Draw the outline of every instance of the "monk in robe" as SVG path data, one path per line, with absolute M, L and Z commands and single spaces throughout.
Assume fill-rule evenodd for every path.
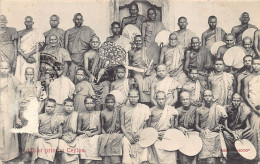
M 155 9 L 153 8 L 149 8 L 147 12 L 148 19 L 142 24 L 142 28 L 141 33 L 143 38 L 144 44 L 145 47 L 149 47 L 150 43 L 154 42 L 156 36 L 160 31 L 165 30 L 165 27 L 163 23 L 157 20 L 156 19 L 157 14 Z
M 64 37 L 65 31 L 62 29 L 58 27 L 60 23 L 60 19 L 59 16 L 54 14 L 54 15 L 51 16 L 49 21 L 51 28 L 51 29 L 45 32 L 44 33 L 45 39 L 45 43 L 47 47 L 50 43 L 50 35 L 55 35 L 57 36 L 57 40 L 59 47 L 64 47 Z
M 143 69 L 145 71 L 143 72 L 133 71 L 133 76 L 135 79 L 138 86 L 139 91 L 140 95 L 140 102 L 145 103 L 148 105 L 151 100 L 150 99 L 150 93 L 151 81 L 153 77 L 154 79 L 153 65 L 153 61 L 148 58 L 147 49 L 147 48 L 143 46 L 142 36 L 140 35 L 136 35 L 134 38 L 134 43 L 136 46 L 135 48 L 129 51 L 129 65 L 134 67 Z
M 16 69 L 15 75 L 17 79 L 18 79 L 23 83 L 25 82 L 25 78 L 24 76 L 26 67 L 30 67 L 34 68 L 35 72 L 35 80 L 39 79 L 38 78 L 39 67 L 40 61 L 39 62 L 40 57 L 38 52 L 43 46 L 45 40 L 44 36 L 38 29 L 34 29 L 33 27 L 34 21 L 33 23 L 33 19 L 31 16 L 27 16 L 24 23 L 26 27 L 27 28 L 18 32 L 18 53 Z
M 55 35 L 57 34 L 50 34 L 48 37 L 48 43 L 44 50 L 42 52 L 43 54 L 47 54 L 52 56 L 55 60 L 55 62 L 58 62 L 63 64 L 64 66 L 64 76 L 66 76 L 68 72 L 69 65 L 71 64 L 71 58 L 69 52 L 61 46 L 59 44 L 58 36 Z
M 200 46 L 200 42 L 198 37 L 193 37 L 191 40 L 191 47 L 185 52 L 184 71 L 188 74 L 190 68 L 192 68 L 196 67 L 199 75 L 198 78 L 201 81 L 206 81 L 206 79 L 207 73 L 212 64 L 212 56 L 209 51 L 208 49 L 203 46 Z
M 214 64 L 215 70 L 208 78 L 208 87 L 211 91 L 212 89 L 213 97 L 213 101 L 221 105 L 227 105 L 230 103 L 234 88 L 234 77 L 232 74 L 225 72 L 224 71 L 224 64 L 223 60 L 219 59 L 217 59 Z
M 198 72 L 196 68 L 191 68 L 188 75 L 189 78 L 187 82 L 182 86 L 182 90 L 190 93 L 190 98 L 191 104 L 198 107 L 201 106 L 202 100 L 202 94 L 207 87 L 206 84 L 202 84 L 198 79 Z
M 122 28 L 123 30 L 125 26 L 129 24 L 133 24 L 134 25 L 141 31 L 141 28 L 143 23 L 146 19 L 146 17 L 142 15 L 140 15 L 138 14 L 139 10 L 138 5 L 134 2 L 132 2 L 129 6 L 129 10 L 130 16 L 126 17 L 125 16 L 122 20 Z
M 0 15 L 0 55 L 1 53 L 0 58 L 1 61 L 4 60 L 9 62 L 11 66 L 13 72 L 15 71 L 17 54 L 17 46 L 18 34 L 15 28 L 6 26 L 7 22 L 8 22 L 5 15 Z
M 80 145 L 78 139 L 76 138 L 77 136 L 77 127 L 78 113 L 74 111 L 74 103 L 72 99 L 69 98 L 64 100 L 64 113 L 61 113 L 63 114 L 59 116 L 63 119 L 62 124 L 62 136 L 60 140 L 59 138 L 58 149 L 63 151 L 61 153 L 61 158 L 60 160 L 62 164 L 64 163 L 69 164 L 79 164 L 79 152 L 81 152 L 85 151 L 84 149 L 80 149 L 79 147 Z
M 260 56 L 260 30 L 256 30 L 254 34 L 254 43 L 253 46 L 254 44 L 254 49 L 257 56 Z
M 244 97 L 245 101 L 252 111 L 251 116 L 251 125 L 252 129 L 256 131 L 258 135 L 258 150 L 260 150 L 260 95 L 260 89 L 259 91 L 260 85 L 260 59 L 253 59 L 252 68 L 253 68 L 253 72 L 244 79 L 244 91 L 243 89 Z M 260 154 L 259 152 L 258 157 Z
M 157 68 L 156 75 L 157 75 L 155 79 L 152 81 L 151 92 L 151 100 L 152 104 L 156 106 L 157 104 L 156 100 L 155 99 L 155 93 L 157 93 L 159 91 L 163 91 L 166 95 L 166 105 L 169 105 L 174 106 L 178 99 L 178 88 L 181 88 L 178 82 L 173 78 L 168 76 L 166 72 L 166 66 L 164 65 L 159 65 Z
M 181 44 L 185 52 L 190 46 L 191 40 L 191 38 L 196 36 L 195 33 L 188 29 L 187 28 L 188 22 L 186 17 L 179 17 L 178 20 L 178 25 L 180 29 L 177 31 L 174 32 L 177 34 L 178 39 L 180 46 Z
M 81 13 L 78 13 L 74 15 L 74 17 L 73 21 L 75 25 L 74 27 L 70 29 L 65 32 L 65 49 L 67 49 L 70 53 L 72 61 L 72 62 L 69 69 L 69 77 L 72 81 L 74 79 L 76 72 L 77 69 L 84 66 L 84 54 L 88 51 L 90 50 L 90 43 L 91 39 L 95 34 L 95 33 L 90 27 L 82 25 L 83 23 L 83 17 Z
M 120 126 L 120 116 L 119 109 L 115 106 L 116 102 L 114 95 L 110 94 L 109 93 L 106 97 L 106 107 L 101 113 L 101 117 L 102 133 L 100 136 L 98 144 L 98 148 L 99 154 L 102 158 L 103 163 L 105 164 L 109 164 L 113 163 L 114 164 L 118 164 L 122 163 L 121 158 L 123 152 L 122 151 L 122 140 L 124 136 L 121 131 Z
M 244 66 L 238 71 L 237 77 L 236 81 L 237 79 L 237 91 L 236 89 L 237 93 L 238 93 L 242 95 L 243 95 L 244 83 L 244 78 L 248 76 L 248 75 L 252 73 L 252 63 L 253 57 L 248 55 L 247 55 L 243 58 L 243 62 Z
M 133 89 L 129 91 L 129 101 L 130 103 L 126 105 L 121 108 L 120 117 L 121 125 L 121 129 L 124 135 L 124 137 L 122 141 L 123 145 L 123 156 L 122 163 L 127 164 L 139 164 L 143 162 L 147 162 L 148 160 L 148 152 L 147 148 L 141 148 L 139 144 L 139 134 L 148 124 L 149 117 L 151 114 L 151 112 L 148 106 L 140 103 L 138 103 L 139 98 L 139 94 L 138 90 Z
M 73 95 L 75 90 L 75 86 L 69 78 L 63 75 L 63 65 L 60 63 L 55 63 L 55 65 L 54 67 L 57 74 L 58 78 L 51 82 L 48 87 L 47 90 L 47 92 L 49 96 L 49 98 L 51 98 L 55 100 L 57 104 L 56 103 L 55 113 L 59 114 L 62 113 L 63 113 L 63 103 L 65 99 L 69 98 L 73 98 Z
M 241 24 L 236 26 L 232 28 L 231 33 L 235 36 L 236 40 L 236 44 L 238 45 L 242 45 L 242 36 L 243 32 L 249 28 L 259 29 L 254 25 L 250 24 L 249 23 L 250 20 L 249 13 L 245 12 L 243 12 L 240 17 L 239 19 L 241 23 Z
M 223 57 L 226 51 L 230 48 L 234 46 L 235 46 L 235 38 L 233 34 L 231 33 L 227 33 L 229 34 L 226 34 L 224 39 L 226 44 L 227 45 L 220 46 L 218 49 L 217 53 L 216 58 L 221 59 L 223 59 Z
M 54 113 L 54 112 L 56 105 L 56 101 L 53 99 L 49 99 L 46 101 L 45 112 L 45 113 L 39 115 L 39 132 L 34 134 L 35 136 L 34 146 L 33 147 L 32 164 L 37 163 L 44 163 L 48 164 L 52 162 L 54 162 L 54 158 L 58 147 L 58 140 L 62 135 L 62 121 L 61 117 L 57 117 Z
M 75 77 L 76 82 L 75 91 L 74 102 L 75 112 L 76 110 L 79 114 L 85 112 L 85 107 L 84 100 L 86 96 L 95 96 L 95 93 L 92 87 L 92 86 L 87 80 L 86 74 L 84 69 L 82 68 L 81 68 L 77 70 L 76 77 Z
M 258 58 L 259 56 L 258 57 L 253 49 L 253 42 L 252 38 L 246 36 L 246 37 L 243 38 L 242 43 L 244 50 L 247 56 L 248 55 L 249 55 L 253 57 L 254 58 Z
M 79 115 L 77 131 L 78 136 L 77 138 L 79 145 L 79 150 L 84 150 L 79 152 L 80 160 L 84 163 L 88 163 L 96 161 L 100 161 L 102 160 L 100 156 L 98 154 L 98 145 L 99 135 L 101 132 L 101 130 L 100 111 L 96 111 L 94 110 L 95 106 L 94 98 L 90 96 L 86 96 L 84 100 L 85 107 L 85 111 Z
M 214 43 L 218 41 L 224 41 L 224 37 L 226 34 L 226 32 L 222 29 L 223 28 L 217 27 L 217 17 L 215 16 L 210 16 L 208 19 L 209 29 L 206 31 L 202 33 L 202 37 L 201 42 L 202 40 L 202 46 L 204 46 L 210 50 L 210 48 L 212 45 Z
M 195 131 L 195 110 L 198 108 L 191 104 L 191 96 L 189 92 L 183 91 L 180 95 L 181 106 L 178 109 L 177 107 L 178 115 L 178 129 L 182 131 L 185 134 L 195 135 L 199 135 L 199 133 Z M 179 153 L 180 164 L 196 164 L 196 156 L 187 156 L 180 152 Z
M 217 104 L 217 103 L 213 102 L 213 96 L 211 91 L 207 89 L 204 93 L 203 97 L 204 101 L 203 105 L 199 108 L 196 109 L 195 114 L 195 126 L 197 131 L 200 132 L 200 136 L 202 140 L 203 144 L 202 149 L 199 154 L 198 159 L 203 162 L 212 164 L 219 163 L 219 162 L 223 156 L 221 149 L 221 142 L 220 144 L 219 130 L 223 127 L 222 123 L 223 125 L 224 120 L 227 116 L 225 109 L 223 106 Z
M 238 163 L 247 163 L 250 161 L 243 158 L 240 155 L 239 156 L 234 144 L 235 140 L 240 139 L 248 139 L 255 147 L 257 150 L 257 135 L 256 131 L 252 130 L 249 121 L 251 112 L 249 107 L 243 103 L 242 102 L 241 97 L 238 93 L 234 93 L 232 97 L 232 101 L 231 105 L 226 106 L 227 118 L 225 122 L 225 127 L 224 136 L 227 147 L 227 151 L 228 159 L 230 159 L 231 160 L 227 162 Z
M 151 127 L 157 130 L 158 132 L 158 138 L 156 142 L 148 149 L 149 151 L 149 162 L 152 163 L 156 163 L 160 164 L 167 163 L 173 163 L 171 164 L 177 163 L 177 151 L 165 151 L 161 145 L 161 141 L 164 135 L 165 131 L 176 128 L 177 126 L 177 117 L 178 113 L 176 109 L 170 105 L 166 105 L 166 94 L 162 91 L 160 91 L 155 94 L 157 105 L 151 108 L 151 115 L 149 119 L 149 127 Z
M 18 118 L 18 101 L 17 103 L 18 98 L 16 96 L 16 92 L 19 85 L 19 81 L 14 77 L 10 74 L 11 68 L 7 61 L 1 61 L 0 64 L 0 103 L 1 101 L 0 110 L 0 131 L 1 129 L 0 138 L 0 162 L 7 162 L 12 160 L 18 157 L 19 155 L 19 151 L 18 138 L 17 134 L 11 133 L 11 129 L 15 126 L 13 125 L 21 123 Z

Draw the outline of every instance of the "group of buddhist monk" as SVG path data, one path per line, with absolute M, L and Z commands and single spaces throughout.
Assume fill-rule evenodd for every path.
M 75 26 L 65 31 L 58 27 L 60 23 L 59 15 L 51 15 L 50 20 L 51 30 L 41 33 L 39 29 L 33 28 L 34 22 L 32 16 L 27 16 L 24 21 L 25 29 L 17 32 L 15 28 L 6 26 L 8 20 L 4 15 L 0 15 L 0 144 L 0 164 L 16 163 L 49 164 L 53 163 L 62 164 L 93 164 L 97 163 L 112 164 L 128 163 L 133 164 L 149 163 L 154 164 L 215 164 L 258 163 L 260 158 L 260 32 L 256 26 L 249 24 L 250 18 L 248 12 L 243 12 L 239 19 L 241 24 L 233 27 L 230 33 L 226 33 L 223 29 L 217 26 L 217 16 L 209 16 L 208 21 L 209 28 L 202 34 L 201 39 L 193 32 L 187 28 L 188 22 L 187 18 L 183 16 L 178 19 L 178 25 L 180 29 L 169 34 L 167 43 L 158 43 L 159 50 L 154 49 L 156 35 L 167 28 L 157 18 L 157 10 L 150 7 L 147 12 L 147 18 L 139 13 L 138 5 L 133 1 L 129 6 L 130 16 L 123 18 L 121 22 L 112 22 L 111 27 L 112 34 L 102 45 L 99 38 L 90 27 L 83 25 L 83 17 L 81 13 L 76 13 L 73 18 Z M 176 129 L 182 132 L 185 136 L 194 135 L 199 136 L 202 141 L 202 147 L 199 153 L 193 156 L 188 155 L 178 150 L 167 151 L 162 142 L 165 132 L 171 129 Z M 253 159 L 248 159 L 240 155 L 235 146 L 235 140 L 248 139 L 257 152 Z M 225 53 L 235 47 L 239 47 L 245 54 L 240 64 L 243 68 L 236 68 L 226 62 Z M 158 138 L 150 145 L 146 147 L 140 145 L 140 133 L 145 129 L 150 127 L 155 129 L 158 133 Z M 223 45 L 218 48 L 216 54 L 212 54 L 211 46 L 220 41 L 224 41 Z M 255 29 L 254 36 L 241 37 L 246 29 Z M 131 27 L 137 28 L 141 33 L 131 36 Z M 130 29 L 129 36 L 121 32 L 126 28 Z M 119 53 L 121 64 L 116 64 L 119 58 L 112 58 Z

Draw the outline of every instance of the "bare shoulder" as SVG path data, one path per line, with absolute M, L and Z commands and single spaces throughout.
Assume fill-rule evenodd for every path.
M 255 76 L 254 74 L 252 74 L 248 75 L 248 76 L 244 78 L 244 84 L 248 84 Z

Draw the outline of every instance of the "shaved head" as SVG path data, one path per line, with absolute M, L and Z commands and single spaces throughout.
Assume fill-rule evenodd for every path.
M 210 90 L 205 90 L 204 93 L 204 95 L 212 95 L 212 91 Z
M 8 61 L 0 61 L 0 67 L 7 66 L 10 68 L 10 65 Z
M 184 91 L 180 94 L 180 98 L 186 97 L 190 97 L 190 93 L 186 91 Z
M 5 15 L 0 15 L 0 21 L 4 21 L 2 20 L 7 21 L 7 19 Z
M 25 21 L 29 19 L 31 20 L 29 21 L 33 21 L 33 18 L 30 16 L 26 16 L 25 19 Z
M 232 96 L 232 99 L 241 99 L 241 98 L 240 94 L 236 93 L 235 92 Z

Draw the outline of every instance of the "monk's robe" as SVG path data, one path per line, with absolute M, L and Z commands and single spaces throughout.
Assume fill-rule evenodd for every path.
M 15 28 L 10 27 L 6 27 L 5 29 L 4 27 L 4 31 L 0 31 L 0 60 L 8 61 L 10 64 L 12 68 L 16 58 L 15 54 L 14 52 L 16 51 L 14 46 L 14 42 L 17 41 L 18 37 L 18 34 Z
M 33 163 L 38 160 L 44 160 L 52 162 L 54 161 L 55 154 L 57 150 L 58 146 L 58 138 L 54 139 L 46 140 L 42 138 L 36 138 L 34 142 L 33 151 L 32 159 L 32 163 Z M 39 115 L 39 134 L 51 136 L 57 134 L 59 126 L 62 124 L 62 117 L 58 117 L 57 115 L 52 114 L 50 115 L 46 113 L 44 113 Z
M 118 90 L 122 92 L 124 95 L 124 101 L 125 99 L 124 103 L 125 102 L 128 96 L 129 90 L 129 79 L 127 78 L 124 79 L 119 81 L 120 80 L 117 80 L 111 83 L 113 84 L 110 84 L 114 86 L 114 90 Z
M 186 50 L 190 47 L 191 39 L 191 38 L 196 36 L 195 33 L 188 29 L 186 29 L 183 31 L 179 30 L 174 32 L 177 34 L 178 40 L 180 45 L 182 45 L 183 49 Z
M 99 136 L 101 135 L 97 135 L 90 137 L 85 136 L 85 134 L 83 134 L 77 137 L 77 138 L 79 145 L 79 149 L 84 151 L 79 151 L 80 159 L 83 159 L 88 163 L 94 160 L 102 160 L 102 159 L 98 154 L 98 144 Z M 90 113 L 83 113 L 78 116 L 81 117 L 82 123 L 81 121 L 82 128 L 81 126 L 81 131 L 92 131 L 90 130 L 96 131 L 100 123 L 100 111 L 93 111 Z
M 6 82 L 1 82 L 0 85 L 0 132 L 1 130 L 0 137 L 0 161 L 8 161 L 13 159 L 19 156 L 19 151 L 18 138 L 17 134 L 11 133 L 11 130 L 14 126 L 14 122 L 15 116 L 18 112 L 18 98 L 15 96 L 17 95 L 16 90 L 19 84 L 19 81 L 12 76 L 10 75 L 7 80 Z
M 122 26 L 122 28 L 123 30 L 125 26 L 129 24 L 132 24 L 136 26 L 141 32 L 141 28 L 143 23 L 146 19 L 146 17 L 142 15 L 139 15 L 139 14 L 135 17 L 131 17 L 133 16 L 124 17 L 122 20 L 122 24 L 121 22 Z
M 208 112 L 208 113 L 201 115 L 199 119 L 199 127 L 205 130 L 207 129 L 211 131 L 206 135 L 204 136 L 201 132 L 200 134 L 203 144 L 202 149 L 199 154 L 199 159 L 214 158 L 223 157 L 222 151 L 221 150 L 221 146 L 219 134 L 218 132 L 214 132 L 211 130 L 214 130 L 218 125 L 221 118 L 226 118 L 227 116 L 226 112 L 224 107 L 219 105 L 215 103 L 214 102 L 210 108 L 205 107 L 205 105 L 199 108 L 207 108 Z
M 144 127 L 151 114 L 149 107 L 143 104 L 138 103 L 136 107 L 132 109 L 129 109 L 125 114 L 125 127 L 128 134 L 133 135 L 133 134 L 138 135 Z M 140 147 L 138 141 L 134 144 L 130 144 L 130 142 L 125 136 L 122 141 L 123 143 L 123 163 L 126 164 L 140 164 L 141 162 L 148 161 L 148 152 L 147 148 L 142 148 Z M 124 106 L 122 107 L 124 108 L 128 108 L 130 107 Z
M 162 92 L 166 93 L 166 101 L 169 101 L 167 102 L 171 103 L 174 98 L 173 97 L 172 91 L 173 92 L 177 92 L 177 88 L 180 88 L 180 85 L 174 78 L 167 76 L 162 80 L 158 80 L 157 78 L 154 79 L 152 83 L 156 84 L 154 86 L 154 90 L 155 92 L 153 93 L 157 93 L 159 91 L 164 91 Z M 167 105 L 171 105 L 171 104 L 165 104 Z
M 194 81 L 190 80 L 189 80 L 183 85 L 182 90 L 185 91 L 189 92 L 191 97 L 190 96 L 191 100 L 191 104 L 197 106 L 201 104 L 202 100 L 203 91 L 206 89 L 206 86 L 202 84 L 199 80 Z
M 182 69 L 180 70 L 179 71 L 180 67 L 183 67 L 184 55 L 183 47 L 181 45 L 177 45 L 176 47 L 168 49 L 165 54 L 165 63 L 167 67 L 167 70 L 171 77 L 174 77 L 179 82 L 181 86 L 187 81 L 187 77 L 185 73 L 184 73 Z
M 256 58 L 258 57 L 258 54 L 257 56 L 255 52 L 252 47 L 250 50 L 247 51 L 244 47 L 243 49 L 246 55 L 253 56 L 251 57 Z
M 159 134 L 164 135 L 165 131 L 166 131 L 169 129 L 173 128 L 171 123 L 174 122 L 174 118 L 176 118 L 178 114 L 178 112 L 174 107 L 167 105 L 164 108 L 162 113 L 157 113 L 153 111 L 159 110 L 156 106 L 152 108 L 151 109 L 152 116 L 151 119 L 151 127 L 156 129 L 157 130 Z M 165 164 L 165 163 L 172 164 L 176 164 L 177 162 L 177 155 L 176 151 L 165 151 L 161 145 L 162 140 L 157 139 L 157 140 L 152 146 L 148 148 L 149 152 L 149 161 L 150 163 Z
M 145 47 L 149 47 L 150 43 L 154 42 L 155 40 L 156 35 L 161 31 L 166 29 L 165 28 L 165 27 L 163 23 L 158 21 L 150 22 L 151 21 L 147 21 L 142 24 L 142 36 L 144 40 L 144 45 Z
M 64 64 L 66 62 L 71 62 L 71 58 L 69 52 L 65 49 L 59 46 L 52 48 L 54 47 L 48 46 L 41 52 L 44 53 L 45 53 L 52 56 L 55 60 L 55 62 L 58 62 Z
M 243 131 L 246 127 L 246 122 L 250 117 L 251 113 L 250 108 L 243 103 L 241 103 L 238 109 L 232 110 L 232 106 L 226 106 L 227 118 L 227 123 L 228 127 L 231 131 L 235 131 L 235 133 L 242 137 L 240 138 L 243 139 L 248 139 L 255 147 L 257 151 L 257 132 L 251 129 L 251 128 L 247 131 L 243 132 Z M 235 140 L 231 134 L 226 131 L 224 131 L 224 136 L 227 148 L 228 158 L 233 160 L 234 159 L 242 159 L 240 155 L 238 155 L 238 153 L 236 149 L 234 144 Z
M 202 39 L 204 39 L 204 44 L 202 45 L 209 49 L 211 48 L 212 44 L 219 41 L 223 41 L 226 34 L 226 33 L 222 28 L 218 27 L 216 27 L 215 30 L 211 31 L 213 30 L 209 29 L 202 34 Z
M 62 76 L 56 79 L 50 83 L 49 88 L 49 98 L 56 100 L 57 105 L 56 103 L 55 113 L 62 113 L 63 111 L 63 104 L 64 100 L 70 97 L 71 99 L 73 95 L 75 90 L 75 86 L 70 79 L 62 75 Z
M 36 50 L 36 53 L 31 56 L 37 61 L 34 63 L 27 63 L 27 61 L 19 54 L 17 58 L 17 62 L 15 75 L 21 82 L 22 83 L 26 82 L 25 76 L 25 70 L 27 67 L 31 67 L 34 68 L 35 80 L 36 81 L 37 81 L 39 69 L 40 60 L 40 56 L 38 52 L 38 44 L 45 41 L 44 35 L 38 30 L 37 29 L 33 29 L 33 30 L 25 34 L 24 35 L 24 31 L 19 31 L 19 36 L 21 36 L 20 41 L 20 47 L 22 51 L 26 54 L 30 53 L 35 50 Z
M 62 137 L 58 142 L 58 149 L 63 151 L 62 152 L 61 159 L 62 163 L 71 164 L 79 164 L 79 152 L 84 150 L 79 149 L 79 143 L 76 137 L 77 135 L 77 125 L 78 113 L 74 111 L 71 114 L 67 115 L 65 114 L 61 115 L 62 119 L 63 119 L 62 126 Z M 70 143 L 65 141 L 66 140 L 72 140 Z
M 115 108 L 113 112 L 113 115 L 110 120 L 106 120 L 104 123 L 103 128 L 106 133 L 107 134 L 104 134 L 100 135 L 98 143 L 98 155 L 104 158 L 102 160 L 104 164 L 117 163 L 121 163 L 121 157 L 123 152 L 122 149 L 122 140 L 124 135 L 121 133 L 120 135 L 120 128 L 121 130 L 120 123 L 120 117 L 118 108 Z M 112 134 L 108 134 L 108 129 L 112 129 L 113 131 L 113 133 Z
M 235 36 L 236 42 L 237 45 L 241 45 L 243 44 L 242 37 L 243 32 L 248 29 L 251 28 L 257 29 L 257 27 L 253 25 L 249 24 L 244 24 L 246 25 L 239 25 L 232 28 L 231 33 Z
M 244 96 L 243 89 L 244 91 L 244 84 L 243 82 L 244 78 L 251 74 L 250 70 L 249 72 L 245 67 L 243 67 L 236 73 L 238 74 L 234 76 L 238 77 L 236 78 L 237 86 L 237 93 L 238 93 L 242 96 Z
M 95 34 L 95 33 L 90 27 L 86 26 L 81 26 L 80 28 L 76 27 L 74 27 L 66 31 L 65 36 L 68 36 L 68 46 L 67 48 L 70 53 L 72 61 L 69 71 L 70 74 L 69 75 L 70 79 L 74 79 L 76 72 L 76 71 L 80 66 L 84 66 L 83 62 L 84 54 L 85 53 L 91 49 L 90 45 L 90 41 L 91 39 Z
M 60 47 L 64 47 L 64 39 L 65 31 L 63 29 L 59 28 L 51 28 L 51 29 L 45 32 L 44 31 L 45 40 L 45 44 L 48 46 L 50 44 L 49 41 L 49 37 L 52 35 L 56 35 L 58 39 L 58 42 Z
M 234 77 L 233 75 L 229 73 L 223 72 L 223 73 L 219 75 L 213 74 L 210 76 L 209 76 L 208 80 L 210 81 L 212 89 L 213 97 L 213 101 L 216 102 L 221 105 L 226 105 L 230 103 L 231 102 L 231 98 L 233 93 L 233 85 Z

